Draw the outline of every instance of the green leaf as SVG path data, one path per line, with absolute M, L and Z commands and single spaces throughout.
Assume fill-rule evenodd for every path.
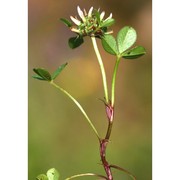
M 41 80 L 45 80 L 45 79 L 38 75 L 33 75 L 32 77 L 35 79 Z
M 33 71 L 42 78 L 41 81 L 42 79 L 47 81 L 51 81 L 52 78 L 51 77 L 50 73 L 46 70 L 42 68 L 37 68 L 36 70 L 34 67 Z M 37 78 L 36 77 L 36 79 L 37 79 Z
M 68 43 L 70 48 L 74 49 L 75 48 L 79 47 L 84 41 L 82 37 L 80 36 L 76 36 L 78 37 L 74 37 L 70 38 Z
M 52 168 L 48 170 L 47 173 L 48 180 L 59 180 L 59 175 L 58 171 L 54 168 Z
M 107 27 L 101 27 L 101 29 L 102 29 L 104 33 L 106 33 L 108 29 Z
M 60 18 L 60 19 L 66 26 L 71 27 L 72 27 L 73 24 L 71 24 L 73 23 L 68 20 L 64 18 Z
M 96 17 L 98 22 L 99 24 L 100 22 L 100 14 L 98 10 L 94 10 L 93 13 Z
M 132 49 L 131 49 L 128 51 L 124 53 L 123 53 L 122 57 L 128 59 L 134 59 L 139 57 L 145 54 L 146 54 L 146 52 L 145 48 L 141 46 L 138 46 L 136 47 Z
M 125 27 L 121 29 L 118 33 L 117 38 L 118 47 L 120 54 L 121 54 L 131 47 L 135 42 L 137 37 L 136 31 L 131 27 L 127 26 L 125 26 Z
M 104 50 L 113 55 L 117 55 L 118 54 L 118 50 L 117 45 L 115 38 L 111 35 L 104 35 L 102 38 L 101 43 L 102 41 L 102 45 L 104 49 Z
M 64 63 L 66 64 L 63 64 L 56 69 L 56 70 L 52 75 L 52 76 L 53 81 L 61 72 L 66 66 L 68 63 Z
M 108 27 L 114 24 L 115 22 L 115 20 L 113 19 L 109 19 L 105 21 L 101 24 L 101 27 Z
M 48 178 L 45 174 L 41 174 L 37 176 L 36 179 L 37 180 L 48 180 Z

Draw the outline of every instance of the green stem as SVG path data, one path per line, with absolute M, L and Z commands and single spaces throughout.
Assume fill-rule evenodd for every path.
M 58 89 L 69 97 L 76 105 L 80 110 L 85 117 L 89 124 L 92 128 L 99 140 L 100 140 L 100 137 L 96 129 L 92 123 L 90 119 L 87 115 L 86 113 L 80 104 L 75 98 L 62 88 L 60 87 L 52 81 L 49 83 Z
M 115 95 L 115 84 L 117 72 L 119 63 L 120 63 L 120 57 L 117 57 L 116 62 L 114 69 L 112 81 L 111 97 L 111 103 L 112 107 L 114 107 Z
M 107 84 L 106 75 L 103 63 L 100 53 L 98 49 L 97 43 L 95 37 L 91 37 L 91 38 L 95 52 L 99 63 L 102 75 L 104 90 L 106 103 L 107 102 L 108 104 L 109 100 L 108 95 L 108 91 Z
M 74 178 L 86 176 L 96 176 L 107 180 L 108 179 L 104 176 L 92 173 L 84 173 L 86 174 L 81 174 L 75 175 L 65 179 L 66 180 L 74 179 Z

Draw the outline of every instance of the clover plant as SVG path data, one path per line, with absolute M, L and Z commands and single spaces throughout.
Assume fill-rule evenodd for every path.
M 100 179 L 113 180 L 113 175 L 112 170 L 113 168 L 124 172 L 135 180 L 135 176 L 128 171 L 121 167 L 117 165 L 112 164 L 106 160 L 106 149 L 110 138 L 114 120 L 115 106 L 115 91 L 116 77 L 118 69 L 121 59 L 128 59 L 130 60 L 138 58 L 146 53 L 145 48 L 141 46 L 132 46 L 135 44 L 137 37 L 136 31 L 133 27 L 127 26 L 123 27 L 118 33 L 116 37 L 113 36 L 113 31 L 110 27 L 116 22 L 112 17 L 112 13 L 105 19 L 105 11 L 102 12 L 91 7 L 88 12 L 84 8 L 83 12 L 78 5 L 77 10 L 79 18 L 70 16 L 71 21 L 64 18 L 60 18 L 60 21 L 64 23 L 69 29 L 71 31 L 75 33 L 75 37 L 70 37 L 68 43 L 70 48 L 72 49 L 80 47 L 84 42 L 84 37 L 88 36 L 91 38 L 95 53 L 98 61 L 102 76 L 103 87 L 104 91 L 104 99 L 102 100 L 105 106 L 105 111 L 108 122 L 108 126 L 107 128 L 105 137 L 100 136 L 92 121 L 89 117 L 86 112 L 78 101 L 70 94 L 60 86 L 55 83 L 55 80 L 62 71 L 67 65 L 67 63 L 63 64 L 57 68 L 55 72 L 51 74 L 46 70 L 42 68 L 35 68 L 33 69 L 36 74 L 32 77 L 36 79 L 49 82 L 49 84 L 53 86 L 66 95 L 72 100 L 82 113 L 92 129 L 96 136 L 99 143 L 100 151 L 99 150 L 102 165 L 105 171 L 105 175 L 101 175 L 93 173 L 85 173 L 74 175 L 64 180 L 68 180 L 80 177 L 89 176 L 94 176 L 100 178 Z M 112 76 L 111 89 L 109 90 L 107 85 L 107 81 L 105 69 L 103 63 L 103 61 L 96 42 L 98 38 L 101 42 L 104 50 L 108 53 L 114 56 L 115 60 L 114 70 Z M 46 175 L 41 174 L 35 178 L 38 180 L 59 180 L 61 179 L 58 172 L 55 168 L 51 168 L 53 169 L 48 170 Z

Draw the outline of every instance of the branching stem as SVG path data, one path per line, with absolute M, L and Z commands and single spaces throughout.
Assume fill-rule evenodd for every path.
M 98 138 L 99 141 L 100 139 L 100 137 L 96 129 L 88 116 L 78 101 L 70 94 L 65 90 L 52 81 L 49 83 L 52 85 L 62 92 L 70 98 L 76 105 L 80 110 L 85 117 L 87 121 L 91 127 Z
M 109 123 L 106 135 L 107 136 L 103 139 L 101 139 L 100 144 L 100 155 L 103 166 L 106 173 L 107 177 L 108 180 L 113 180 L 113 176 L 111 170 L 111 169 L 107 160 L 106 159 L 106 149 L 111 133 L 114 110 L 112 106 L 111 105 L 111 101 L 109 100 L 108 93 L 108 89 L 107 84 L 106 75 L 102 59 L 99 51 L 95 37 L 91 37 L 94 49 L 98 60 L 102 75 L 103 84 L 104 88 L 106 110 L 107 118 L 108 116 Z

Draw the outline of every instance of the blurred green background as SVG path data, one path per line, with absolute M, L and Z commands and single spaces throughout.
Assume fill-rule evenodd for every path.
M 58 21 L 59 17 L 69 18 L 70 15 L 77 16 L 77 6 L 88 9 L 92 6 L 96 8 L 100 8 L 106 12 L 105 18 L 112 12 L 116 22 L 113 28 L 115 36 L 121 27 L 128 25 L 134 27 L 138 34 L 137 44 L 145 47 L 147 51 L 146 55 L 136 60 L 122 60 L 119 67 L 116 85 L 116 93 L 115 120 L 111 138 L 107 151 L 107 158 L 112 164 L 116 164 L 132 172 L 137 178 L 137 180 L 152 180 L 152 98 L 152 51 L 151 47 L 152 43 L 152 5 L 150 0 L 131 0 L 121 1 L 117 0 L 89 1 L 84 1 L 36 0 L 29 0 L 28 10 L 29 15 L 28 24 L 29 31 L 28 36 L 29 41 L 28 45 L 29 51 L 29 101 L 28 150 L 28 166 L 29 172 L 28 179 L 33 180 L 39 173 L 45 173 L 49 168 L 54 167 L 60 172 L 62 179 L 78 173 L 92 172 L 102 174 L 104 174 L 104 170 L 100 164 L 99 147 L 96 137 L 77 107 L 73 103 L 70 99 L 56 89 L 45 82 L 35 80 L 31 77 L 33 73 L 32 69 L 38 67 L 48 68 L 51 73 L 62 63 L 68 62 L 69 64 L 57 79 L 56 82 L 73 95 L 82 105 L 93 122 L 102 137 L 105 135 L 107 124 L 103 103 L 97 99 L 103 97 L 103 90 L 100 71 L 99 67 L 90 39 L 86 37 L 85 42 L 81 47 L 73 50 L 70 49 L 67 44 L 68 38 L 74 35 L 65 25 Z M 100 41 L 98 42 L 105 66 L 108 79 L 109 89 L 110 86 L 115 58 L 103 51 Z M 123 173 L 123 172 L 113 171 L 115 180 L 120 179 L 129 180 L 132 179 Z M 80 179 L 94 179 L 92 177 Z

